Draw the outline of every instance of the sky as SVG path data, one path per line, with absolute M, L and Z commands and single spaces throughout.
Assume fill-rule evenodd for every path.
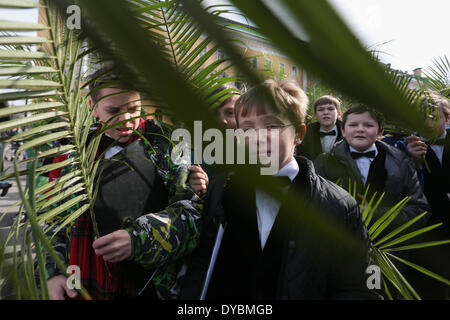
M 414 69 L 420 67 L 424 68 L 432 64 L 432 60 L 446 55 L 450 59 L 450 43 L 448 33 L 450 26 L 450 0 L 329 0 L 365 46 L 370 46 L 385 43 L 377 48 L 386 53 L 379 57 L 386 62 L 391 63 L 394 68 L 410 72 Z
M 432 64 L 432 60 L 446 55 L 450 59 L 450 42 L 448 38 L 448 32 L 450 25 L 450 0 L 328 0 L 365 47 L 375 48 L 381 52 L 379 57 L 383 62 L 390 63 L 393 68 L 411 73 L 416 68 L 425 68 Z M 279 13 L 279 15 L 288 27 L 295 29 L 287 14 Z M 262 0 L 278 11 L 273 0 Z M 205 0 L 209 2 L 224 2 L 224 0 Z M 234 19 L 243 20 L 235 16 Z
M 375 47 L 383 53 L 379 56 L 383 62 L 390 63 L 393 68 L 412 73 L 413 69 L 421 67 L 425 68 L 432 63 L 433 59 L 447 55 L 450 59 L 450 42 L 447 35 L 450 24 L 450 0 L 328 0 L 366 47 Z M 37 10 L 0 10 L 0 20 L 6 20 L 37 21 Z M 218 2 L 223 3 L 227 0 L 207 0 L 207 2 Z M 274 0 L 264 0 L 273 6 Z M 289 25 L 289 18 L 284 16 L 284 20 Z M 292 29 L 296 27 L 291 25 Z

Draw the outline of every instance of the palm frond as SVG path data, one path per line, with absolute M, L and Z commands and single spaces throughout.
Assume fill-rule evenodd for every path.
M 27 175 L 27 191 L 23 191 L 19 184 L 23 205 L 19 211 L 16 226 L 11 228 L 8 240 L 17 242 L 20 233 L 27 237 L 22 246 L 22 255 L 18 256 L 16 251 L 11 268 L 26 278 L 25 284 L 28 290 L 17 288 L 16 297 L 20 298 L 23 292 L 29 292 L 33 298 L 48 298 L 44 270 L 44 262 L 47 256 L 56 257 L 53 249 L 49 247 L 45 235 L 36 227 L 49 221 L 39 215 L 39 225 L 37 215 L 45 210 L 55 215 L 71 209 L 79 215 L 85 212 L 93 202 L 88 193 L 92 183 L 87 177 L 92 165 L 80 151 L 84 146 L 82 139 L 83 128 L 87 128 L 92 122 L 91 117 L 79 113 L 91 114 L 80 88 L 81 80 L 79 73 L 82 63 L 82 39 L 79 34 L 64 27 L 64 22 L 50 3 L 45 2 L 41 9 L 47 19 L 47 24 L 37 24 L 14 21 L 0 21 L 0 48 L 0 89 L 10 90 L 0 94 L 0 100 L 14 100 L 25 101 L 25 104 L 12 106 L 1 110 L 1 117 L 15 117 L 0 124 L 0 132 L 6 132 L 16 128 L 27 127 L 22 133 L 7 138 L 6 142 L 22 142 L 17 154 L 34 153 L 34 157 L 22 161 L 16 156 L 14 163 L 15 169 L 14 174 L 6 175 L 0 179 L 21 175 Z M 69 165 L 78 165 L 80 170 L 74 170 L 73 178 L 80 182 L 75 190 L 82 195 L 74 198 L 79 201 L 66 201 L 62 205 L 56 201 L 73 195 L 74 187 L 69 184 L 61 183 L 57 180 L 47 183 L 36 189 L 35 184 L 38 175 Z M 61 163 L 41 166 L 32 169 L 33 164 L 46 158 L 70 153 L 74 156 Z M 34 1 L 0 1 L 0 8 L 22 8 L 39 7 L 39 3 Z M 24 31 L 47 31 L 46 36 L 21 36 L 14 33 Z M 36 288 L 34 262 L 37 262 L 40 275 L 40 290 Z M 65 275 L 66 269 L 62 262 L 58 260 L 58 266 Z M 24 211 L 27 215 L 26 223 L 19 223 Z M 55 196 L 50 200 L 45 192 L 51 190 Z M 78 209 L 79 203 L 82 199 L 86 203 Z M 62 221 L 73 222 L 73 216 Z M 34 150 L 41 150 L 40 155 Z M 32 234 L 28 233 L 31 226 Z M 37 45 L 36 51 L 32 45 Z M 25 116 L 16 117 L 21 114 Z
M 409 200 L 407 196 L 390 208 L 376 220 L 372 221 L 375 212 L 384 196 L 384 193 L 378 197 L 376 192 L 372 195 L 369 202 L 367 202 L 367 196 L 370 186 L 367 186 L 365 191 L 361 208 L 363 208 L 363 219 L 368 229 L 369 237 L 371 241 L 371 252 L 372 258 L 380 268 L 382 273 L 404 299 L 420 299 L 419 294 L 413 289 L 413 285 L 407 281 L 394 264 L 392 259 L 396 260 L 444 283 L 449 284 L 448 280 L 426 269 L 411 262 L 406 261 L 392 254 L 393 252 L 420 249 L 449 244 L 450 240 L 431 241 L 423 243 L 421 242 L 411 244 L 410 241 L 407 245 L 401 246 L 396 246 L 412 240 L 417 240 L 419 236 L 424 234 L 442 225 L 442 223 L 429 226 L 418 229 L 405 234 L 404 231 L 409 228 L 424 217 L 428 213 L 425 212 L 406 222 L 382 237 L 380 240 L 376 241 L 379 235 L 391 225 Z M 385 295 L 392 297 L 387 284 L 384 285 Z M 359 194 L 355 189 L 349 181 L 349 188 L 355 194 Z M 342 188 L 342 180 L 340 177 L 339 182 Z M 374 201 L 377 204 L 373 205 Z

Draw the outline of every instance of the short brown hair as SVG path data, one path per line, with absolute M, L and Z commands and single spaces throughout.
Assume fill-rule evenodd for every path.
M 450 106 L 449 101 L 447 98 L 440 94 L 436 92 L 427 92 L 426 94 L 421 97 L 422 101 L 426 101 L 431 104 L 442 109 L 443 112 L 446 119 L 447 120 L 449 120 L 450 114 Z
M 287 116 L 293 119 L 296 130 L 304 122 L 307 111 L 308 99 L 305 93 L 299 86 L 295 80 L 285 80 L 280 82 L 270 79 L 261 84 L 250 89 L 237 100 L 235 106 L 236 122 L 238 125 L 238 115 L 246 116 L 252 109 L 256 109 L 258 115 L 266 112 L 271 109 L 268 102 L 265 98 L 267 89 L 275 103 L 276 113 Z
M 361 114 L 367 112 L 369 113 L 370 117 L 376 121 L 378 125 L 378 131 L 379 133 L 384 129 L 385 121 L 384 115 L 375 109 L 373 108 L 360 103 L 355 103 L 343 114 L 342 121 L 342 127 L 345 127 L 348 117 L 351 114 Z
M 340 103 L 340 101 L 336 98 L 330 95 L 325 95 L 316 100 L 314 104 L 314 112 L 316 112 L 316 108 L 319 106 L 324 105 L 334 105 L 338 112 L 341 112 Z
M 102 88 L 112 88 L 123 89 L 124 92 L 129 91 L 129 88 L 124 81 L 124 78 L 118 75 L 117 73 L 113 72 L 112 68 L 105 66 L 95 72 L 90 76 L 89 85 L 89 90 L 90 96 L 93 102 L 96 103 L 100 100 L 102 96 L 100 92 Z M 136 91 L 140 96 L 140 92 Z

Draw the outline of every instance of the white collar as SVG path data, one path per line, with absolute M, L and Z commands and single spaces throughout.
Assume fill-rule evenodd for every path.
M 287 164 L 277 172 L 274 176 L 287 176 L 292 182 L 294 179 L 298 174 L 300 170 L 297 162 L 294 157 L 288 164 Z

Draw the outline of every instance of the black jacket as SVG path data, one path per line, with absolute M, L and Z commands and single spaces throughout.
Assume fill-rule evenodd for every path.
M 433 214 L 430 223 L 436 223 L 443 222 L 444 224 L 442 230 L 446 237 L 450 238 L 450 200 L 449 196 L 450 192 L 450 132 L 448 132 L 444 144 L 444 148 L 442 160 L 442 166 L 440 163 L 433 150 L 428 145 L 426 159 L 430 169 L 430 173 L 426 169 L 418 170 L 419 176 L 423 179 L 424 187 L 424 193 L 430 204 Z
M 303 157 L 297 157 L 300 171 L 289 188 L 289 196 L 296 200 L 290 206 L 283 202 L 263 252 L 260 246 L 256 215 L 255 188 L 237 187 L 243 183 L 235 178 L 230 179 L 225 188 L 222 179 L 211 179 L 205 207 L 207 220 L 200 247 L 191 258 L 191 262 L 181 290 L 180 299 L 198 299 L 205 279 L 219 222 L 225 224 L 225 231 L 209 287 L 207 299 L 362 299 L 378 297 L 366 288 L 366 276 L 365 271 L 368 265 L 368 236 L 356 201 L 341 188 L 317 175 L 314 170 L 312 162 Z M 315 228 L 319 225 L 328 228 L 324 234 Z M 343 239 L 348 235 L 353 241 L 348 243 Z M 350 248 L 356 249 L 352 253 L 348 252 Z
M 321 154 L 323 153 L 322 146 L 320 138 L 320 122 L 315 122 L 308 125 L 305 137 L 303 141 L 297 148 L 296 154 L 299 156 L 303 156 L 313 161 Z M 338 119 L 336 123 L 337 131 L 336 143 L 342 140 L 343 138 L 341 131 L 341 121 Z
M 378 190 L 378 196 L 383 191 L 385 194 L 381 203 L 375 213 L 372 222 L 379 218 L 389 209 L 407 196 L 411 198 L 393 222 L 392 227 L 385 230 L 385 232 L 392 231 L 392 228 L 403 224 L 426 211 L 431 212 L 430 207 L 421 189 L 417 174 L 411 161 L 408 156 L 399 150 L 381 141 L 376 141 L 377 150 L 383 150 L 385 154 L 384 168 L 379 168 L 376 173 L 377 177 L 382 177 L 382 190 Z M 316 171 L 325 178 L 335 182 L 341 177 L 345 186 L 348 182 L 349 177 L 352 182 L 356 181 L 357 193 L 364 194 L 365 188 L 362 177 L 358 168 L 355 160 L 351 157 L 348 143 L 344 139 L 333 147 L 330 153 L 320 155 L 314 163 Z M 415 225 L 417 227 L 424 226 L 430 214 L 428 214 Z

